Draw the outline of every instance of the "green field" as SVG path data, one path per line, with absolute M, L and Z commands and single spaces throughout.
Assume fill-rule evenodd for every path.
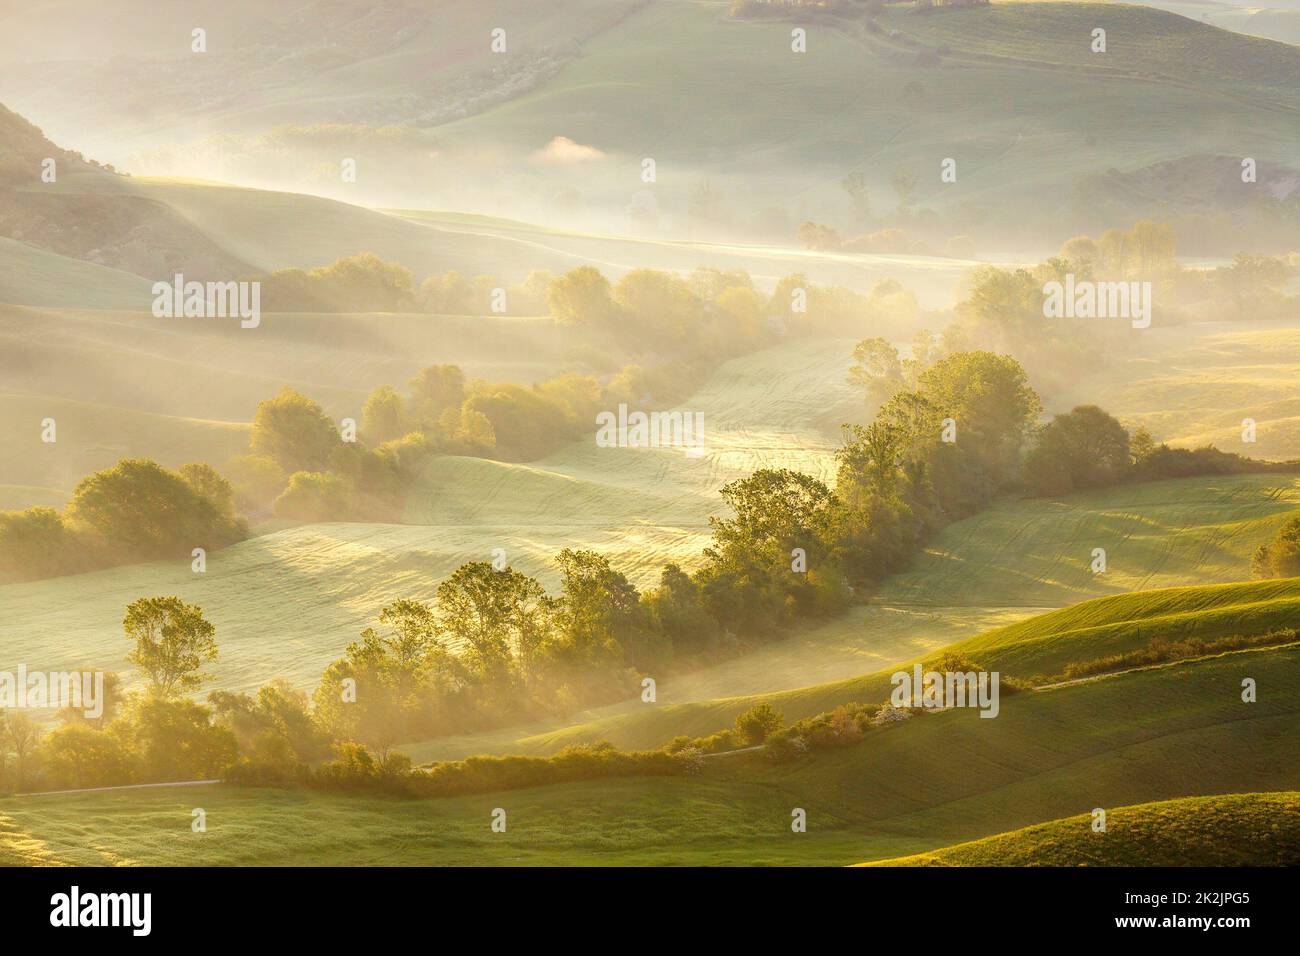
M 438 800 L 400 800 L 220 786 L 0 799 L 0 863 L 217 864 L 844 864 L 920 853 L 1083 812 L 1180 797 L 1300 788 L 1300 764 L 1293 744 L 1300 708 L 1291 689 L 1300 678 L 1300 654 L 1293 648 L 1235 654 L 1059 688 L 1004 697 L 1000 717 L 987 721 L 966 710 L 923 716 L 867 733 L 860 742 L 789 764 L 772 766 L 755 754 L 709 759 L 702 777 L 595 781 Z M 1260 702 L 1246 705 L 1238 697 L 1242 674 L 1259 680 Z M 793 834 L 788 826 L 795 806 L 807 810 L 808 833 Z M 492 834 L 489 815 L 497 806 L 507 810 L 508 832 Z M 208 833 L 191 833 L 191 809 L 206 810 Z
M 875 866 L 1293 866 L 1300 862 L 1300 792 L 1234 794 L 1215 797 L 1195 797 L 1118 808 L 1107 813 L 1105 833 L 1093 832 L 1091 813 L 1041 824 L 924 854 L 879 861 Z
M 852 340 L 795 341 L 725 364 L 681 408 L 706 416 L 706 450 L 700 459 L 667 450 L 599 449 L 587 440 L 524 466 L 458 457 L 434 460 L 402 523 L 284 526 L 209 557 L 208 572 L 196 577 L 185 562 L 128 567 L 0 588 L 0 635 L 9 651 L 34 665 L 122 668 L 124 606 L 142 595 L 172 593 L 199 604 L 216 624 L 221 651 L 214 687 L 250 689 L 279 674 L 307 688 L 388 600 L 431 597 L 439 580 L 464 561 L 485 559 L 499 546 L 516 567 L 555 585 L 554 555 L 561 547 L 595 547 L 643 587 L 653 584 L 667 561 L 697 562 L 721 485 L 761 467 L 792 467 L 831 481 L 838 422 L 862 413 L 845 379 Z M 358 417 L 366 383 L 398 383 L 424 364 L 455 360 L 472 375 L 529 382 L 563 368 L 566 339 L 549 324 L 531 319 L 372 315 L 268 315 L 257 331 L 195 323 L 169 327 L 140 314 L 8 307 L 0 310 L 0 335 L 14 360 L 2 436 L 16 452 L 4 471 L 0 503 L 12 507 L 60 502 L 82 475 L 136 454 L 174 465 L 199 459 L 221 463 L 243 449 L 255 404 L 286 381 L 321 400 L 332 415 Z M 1120 591 L 1242 580 L 1251 555 L 1300 499 L 1294 478 L 1249 476 L 1136 485 L 1058 500 L 1006 501 L 944 531 L 914 563 L 844 617 L 695 673 L 660 676 L 660 701 L 666 705 L 796 689 L 868 674 L 1041 611 Z M 432 745 L 436 754 L 509 749 L 563 727 L 553 724 Z M 629 703 L 574 717 L 578 726 L 637 710 Z M 60 443 L 41 444 L 37 425 L 48 414 L 59 422 Z M 1110 568 L 1096 576 L 1088 568 L 1092 547 L 1107 548 Z

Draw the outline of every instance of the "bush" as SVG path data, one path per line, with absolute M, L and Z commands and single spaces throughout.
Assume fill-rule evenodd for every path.
M 1252 570 L 1257 577 L 1266 578 L 1279 578 L 1300 576 L 1300 517 L 1296 517 L 1287 522 L 1272 541 L 1260 547 L 1254 555 L 1252 561 Z
M 336 745 L 337 759 L 323 763 L 316 770 L 311 780 L 325 789 L 375 791 L 397 794 L 409 794 L 413 792 L 413 778 L 410 759 L 405 754 L 391 753 L 377 758 L 362 745 L 354 742 L 342 742 Z
M 737 717 L 735 723 L 736 734 L 743 740 L 752 745 L 761 744 L 769 736 L 779 730 L 784 720 L 783 716 L 764 702 L 755 705 Z
M 764 754 L 770 760 L 777 763 L 784 763 L 792 761 L 807 753 L 809 749 L 807 742 L 801 737 L 784 734 L 767 739 L 764 748 Z
M 702 755 L 688 747 L 672 755 L 666 751 L 623 752 L 604 742 L 568 747 L 551 757 L 499 756 L 476 756 L 412 770 L 407 757 L 393 753 L 379 760 L 361 744 L 345 743 L 337 745 L 338 758 L 319 767 L 312 776 L 313 784 L 327 789 L 370 790 L 427 797 L 460 795 L 584 780 L 643 775 L 664 776 L 698 774 L 702 768 Z

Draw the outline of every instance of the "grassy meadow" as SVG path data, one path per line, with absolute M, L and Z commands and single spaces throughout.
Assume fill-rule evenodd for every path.
M 880 866 L 1290 866 L 1300 859 L 1300 794 L 1293 792 L 1231 794 L 1217 797 L 1193 797 L 1125 807 L 1107 813 L 1105 835 L 1092 832 L 1092 814 L 1050 822 L 932 852 L 876 862 Z M 1261 832 L 1270 834 L 1268 841 L 1255 838 Z
M 811 716 L 850 702 L 878 702 L 887 699 L 892 688 L 890 676 L 917 663 L 934 661 L 941 652 L 954 652 L 984 667 L 1021 680 L 1057 677 L 1069 663 L 1082 662 L 1146 647 L 1152 639 L 1206 639 L 1259 634 L 1295 626 L 1300 578 L 1277 582 L 1189 587 L 1097 599 L 993 629 L 962 640 L 897 645 L 894 662 L 873 661 L 878 670 L 848 678 L 774 692 L 756 693 L 650 706 L 637 701 L 571 726 L 536 728 L 532 735 L 518 737 L 518 731 L 449 738 L 403 748 L 418 760 L 456 759 L 478 752 L 551 753 L 567 746 L 605 740 L 627 749 L 658 747 L 678 735 L 705 736 L 730 726 L 738 715 L 761 703 L 767 703 L 791 720 Z M 674 682 L 663 682 L 670 691 Z
M 699 778 L 649 778 L 597 781 L 434 800 L 408 800 L 218 786 L 0 799 L 0 861 L 27 864 L 159 865 L 650 864 L 844 864 L 916 854 L 1081 812 L 1195 795 L 1296 790 L 1300 779 L 1294 746 L 1298 715 L 1291 687 L 1300 676 L 1300 657 L 1294 648 L 1242 653 L 1005 698 L 998 720 L 982 720 L 969 710 L 917 717 L 869 734 L 861 742 L 786 765 L 770 765 L 758 754 L 712 758 Z M 1262 690 L 1257 705 L 1239 701 L 1240 676 L 1255 676 Z M 807 810 L 808 832 L 791 833 L 789 812 L 797 806 Z M 208 832 L 195 835 L 190 828 L 194 806 L 206 810 Z M 507 832 L 491 832 L 491 812 L 506 809 Z

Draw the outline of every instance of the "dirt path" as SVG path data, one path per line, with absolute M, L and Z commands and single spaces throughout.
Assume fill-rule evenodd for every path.
M 218 784 L 222 782 L 219 778 L 218 779 L 200 780 L 129 785 L 49 791 L 16 793 L 11 795 L 17 797 L 27 797 L 119 791 L 154 788 L 200 786 Z

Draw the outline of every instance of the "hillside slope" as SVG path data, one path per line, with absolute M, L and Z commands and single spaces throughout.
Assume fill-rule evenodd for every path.
M 1093 832 L 1091 813 L 1037 825 L 927 853 L 878 861 L 871 866 L 1294 866 L 1300 864 L 1300 792 L 1246 793 L 1212 797 L 1195 797 L 1122 807 L 1107 811 L 1105 833 Z
M 1155 636 L 1173 639 L 1252 635 L 1293 627 L 1300 618 L 1300 578 L 1282 581 L 1190 587 L 1097 599 L 951 643 L 941 642 L 901 641 L 885 644 L 896 655 L 892 661 L 872 660 L 881 669 L 845 679 L 773 692 L 762 689 L 739 696 L 677 702 L 675 681 L 660 681 L 660 695 L 667 701 L 650 708 L 637 703 L 590 716 L 588 722 L 510 731 L 431 741 L 402 748 L 418 759 L 448 759 L 483 751 L 518 753 L 550 753 L 570 745 L 605 740 L 626 748 L 656 747 L 678 735 L 706 736 L 730 726 L 737 715 L 760 703 L 767 703 L 791 721 L 824 712 L 849 702 L 884 702 L 892 692 L 891 675 L 916 663 L 934 661 L 941 650 L 953 652 L 1008 677 L 1026 679 L 1059 675 L 1067 663 L 1091 661 L 1108 655 L 1145 648 Z M 820 644 L 800 643 L 803 655 L 834 653 L 835 646 L 823 632 Z M 719 672 L 708 676 L 719 683 Z
M 1195 154 L 1225 157 L 1220 178 L 1239 184 L 1239 144 L 1249 141 L 1262 166 L 1291 164 L 1295 149 L 1300 94 L 1291 79 L 1300 67 L 1300 49 L 1214 29 L 1163 11 L 1118 4 L 1068 3 L 1005 3 L 920 14 L 903 5 L 887 7 L 875 32 L 860 21 L 823 20 L 809 26 L 808 53 L 790 53 L 790 23 L 779 20 L 729 21 L 721 4 L 657 3 L 596 38 L 556 78 L 533 92 L 439 129 L 447 148 L 490 142 L 516 152 L 536 150 L 558 133 L 606 153 L 607 160 L 582 164 L 569 179 L 586 195 L 615 193 L 646 155 L 659 164 L 654 207 L 681 216 L 700 181 L 707 181 L 735 219 L 768 205 L 793 206 L 790 216 L 846 224 L 840 180 L 849 170 L 861 170 L 872 197 L 888 209 L 895 202 L 889 177 L 900 170 L 915 176 L 915 202 L 948 212 L 964 205 L 983 222 L 1051 230 L 1058 245 L 1063 231 L 1114 225 L 1117 211 L 1099 195 L 1074 195 L 1074 189 L 1107 169 L 1136 170 Z M 1123 208 L 1124 222 L 1147 214 L 1178 217 L 1152 200 Z M 1087 39 L 1096 27 L 1107 29 L 1111 41 L 1105 55 L 1091 55 Z M 938 164 L 947 156 L 957 161 L 957 182 L 941 183 Z M 1239 191 L 1221 207 L 1240 208 L 1251 199 Z M 540 174 L 518 171 L 520 184 L 539 184 Z M 1180 117 L 1197 116 L 1194 137 Z
M 1130 805 L 1193 796 L 1300 790 L 1300 765 L 1293 741 L 1300 728 L 1300 705 L 1287 690 L 1300 680 L 1300 653 L 1276 651 L 1242 654 L 1056 690 L 1005 697 L 999 718 L 984 721 L 968 710 L 918 717 L 865 734 L 858 742 L 789 764 L 771 765 L 755 754 L 708 761 L 702 776 L 600 780 L 435 800 L 414 800 L 226 787 L 202 788 L 210 829 L 197 845 L 187 836 L 194 793 L 166 789 L 35 798 L 0 798 L 0 863 L 236 865 L 240 864 L 526 865 L 637 864 L 685 865 L 844 864 L 922 853 L 1103 807 L 1114 814 L 1117 837 L 1124 834 Z M 1262 694 L 1257 705 L 1240 702 L 1239 679 L 1245 671 L 1279 692 Z M 1187 845 L 1187 858 L 1212 862 L 1223 858 L 1212 844 Z M 508 834 L 491 834 L 486 823 L 494 807 L 508 810 Z M 1161 816 L 1158 838 L 1183 843 L 1179 820 Z M 807 833 L 791 833 L 791 809 L 807 811 Z

